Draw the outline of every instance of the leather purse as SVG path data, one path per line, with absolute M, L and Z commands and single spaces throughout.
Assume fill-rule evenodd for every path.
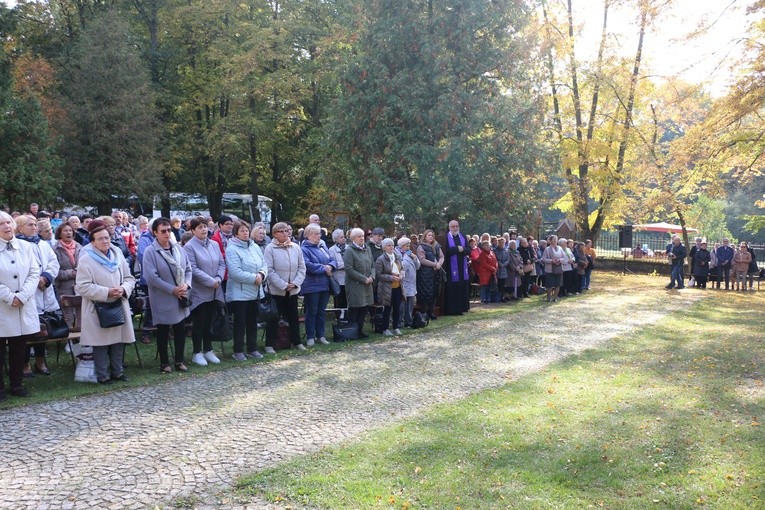
M 356 340 L 359 338 L 358 331 L 358 324 L 351 325 L 345 325 L 341 326 L 335 325 L 332 326 L 333 332 L 333 342 L 345 342 L 349 340 Z
M 258 306 L 258 321 L 268 323 L 276 320 L 280 317 L 276 303 L 270 293 L 266 292 L 264 298 L 261 299 Z
M 55 311 L 48 311 L 39 315 L 39 317 L 41 328 L 41 336 L 44 332 L 47 339 L 61 339 L 69 337 L 70 330 L 68 325 L 64 319 L 60 310 Z
M 100 327 L 106 329 L 124 325 L 126 321 L 124 310 L 122 303 L 122 298 L 112 302 L 94 302 L 94 306 L 99 320 Z
M 227 314 L 225 304 L 218 304 L 210 324 L 210 335 L 212 340 L 215 341 L 224 342 L 230 340 L 232 336 L 232 328 L 229 314 Z

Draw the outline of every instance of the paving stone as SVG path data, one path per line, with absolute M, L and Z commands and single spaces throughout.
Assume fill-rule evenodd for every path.
M 555 305 L 550 314 L 538 309 L 459 325 L 447 330 L 420 330 L 404 337 L 371 343 L 349 344 L 345 350 L 329 354 L 316 347 L 308 354 L 267 364 L 254 364 L 161 385 L 3 411 L 2 419 L 11 424 L 0 437 L 0 484 L 0 509 L 68 508 L 162 508 L 172 506 L 172 499 L 193 495 L 198 508 L 271 510 L 279 507 L 264 501 L 238 502 L 221 495 L 241 475 L 341 442 L 369 430 L 419 413 L 437 403 L 458 400 L 480 390 L 496 387 L 578 352 L 598 346 L 689 305 L 700 296 L 689 292 L 667 301 L 665 293 L 643 288 L 629 291 L 620 288 L 620 300 L 609 299 L 608 293 L 586 295 Z M 584 334 L 577 311 L 621 318 L 617 321 L 590 322 Z M 533 328 L 535 335 L 509 335 L 517 327 Z M 70 434 L 50 436 L 50 430 L 72 430 Z

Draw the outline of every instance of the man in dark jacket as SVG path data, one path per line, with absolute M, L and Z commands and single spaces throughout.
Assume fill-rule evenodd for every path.
M 732 261 L 735 253 L 734 249 L 729 244 L 729 239 L 725 237 L 722 241 L 723 245 L 716 249 L 717 265 L 717 275 L 716 288 L 719 289 L 721 281 L 724 275 L 725 285 L 725 289 L 729 291 L 730 270 L 732 265 Z
M 684 260 L 687 254 L 685 247 L 683 246 L 679 236 L 673 237 L 673 242 L 670 254 L 668 256 L 671 261 L 671 279 L 670 283 L 666 288 L 670 289 L 675 288 L 675 284 L 679 290 L 684 288 L 683 273 Z

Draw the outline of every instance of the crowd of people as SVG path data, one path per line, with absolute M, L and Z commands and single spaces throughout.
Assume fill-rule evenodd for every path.
M 671 265 L 671 279 L 667 289 L 677 288 L 681 289 L 685 287 L 684 263 L 687 256 L 690 270 L 689 285 L 702 289 L 706 289 L 709 282 L 710 288 L 721 289 L 724 282 L 724 289 L 740 291 L 753 290 L 754 276 L 759 273 L 754 250 L 744 241 L 740 242 L 738 249 L 731 245 L 729 238 L 723 238 L 721 243 L 714 243 L 713 248 L 709 250 L 707 241 L 700 237 L 696 237 L 693 246 L 687 251 L 679 236 L 674 235 L 671 242 L 666 249 L 666 253 Z
M 398 336 L 419 317 L 436 320 L 443 292 L 441 315 L 461 315 L 469 310 L 472 290 L 479 287 L 481 303 L 503 303 L 545 293 L 547 302 L 588 290 L 596 256 L 591 242 L 580 243 L 551 236 L 541 241 L 511 231 L 498 236 L 461 234 L 458 221 L 450 221 L 441 245 L 434 230 L 388 236 L 383 228 L 326 231 L 317 215 L 310 215 L 307 226 L 295 232 L 287 222 L 273 224 L 269 236 L 263 223 L 249 223 L 223 214 L 216 222 L 199 216 L 183 222 L 175 218 L 131 218 L 121 210 L 101 217 L 49 215 L 33 204 L 27 214 L 0 213 L 0 298 L 3 308 L 0 320 L 0 355 L 7 351 L 11 394 L 26 397 L 23 378 L 51 374 L 46 364 L 44 342 L 27 345 L 40 331 L 39 315 L 45 312 L 61 313 L 62 296 L 82 296 L 81 309 L 66 309 L 63 318 L 69 325 L 80 324 L 82 345 L 92 346 L 97 383 L 104 385 L 126 380 L 123 359 L 125 346 L 136 341 L 132 318 L 131 298 L 146 298 L 140 341 L 157 345 L 161 374 L 189 371 L 184 352 L 190 320 L 192 363 L 200 366 L 221 363 L 213 348 L 215 319 L 227 315 L 232 317 L 233 358 L 237 361 L 263 357 L 258 346 L 259 312 L 263 300 L 274 303 L 281 321 L 266 321 L 264 354 L 275 354 L 282 321 L 292 347 L 302 351 L 319 344 L 328 344 L 326 319 L 329 305 L 346 327 L 356 325 L 357 338 L 366 338 L 364 323 L 371 316 L 376 334 Z M 301 337 L 299 305 L 302 297 L 305 341 Z M 4 378 L 0 371 L 0 400 L 6 398 Z

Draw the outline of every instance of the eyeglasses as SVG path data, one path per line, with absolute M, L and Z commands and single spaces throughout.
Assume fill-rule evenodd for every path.
M 101 236 L 97 238 L 94 238 L 93 241 L 96 242 L 102 242 L 107 241 L 107 243 L 110 239 L 110 237 L 106 236 Z
M 291 229 L 283 229 L 281 230 L 277 230 L 274 232 L 279 233 L 290 233 L 291 231 Z
M 169 228 L 165 229 L 158 229 L 158 232 L 164 234 L 169 233 L 173 230 Z

